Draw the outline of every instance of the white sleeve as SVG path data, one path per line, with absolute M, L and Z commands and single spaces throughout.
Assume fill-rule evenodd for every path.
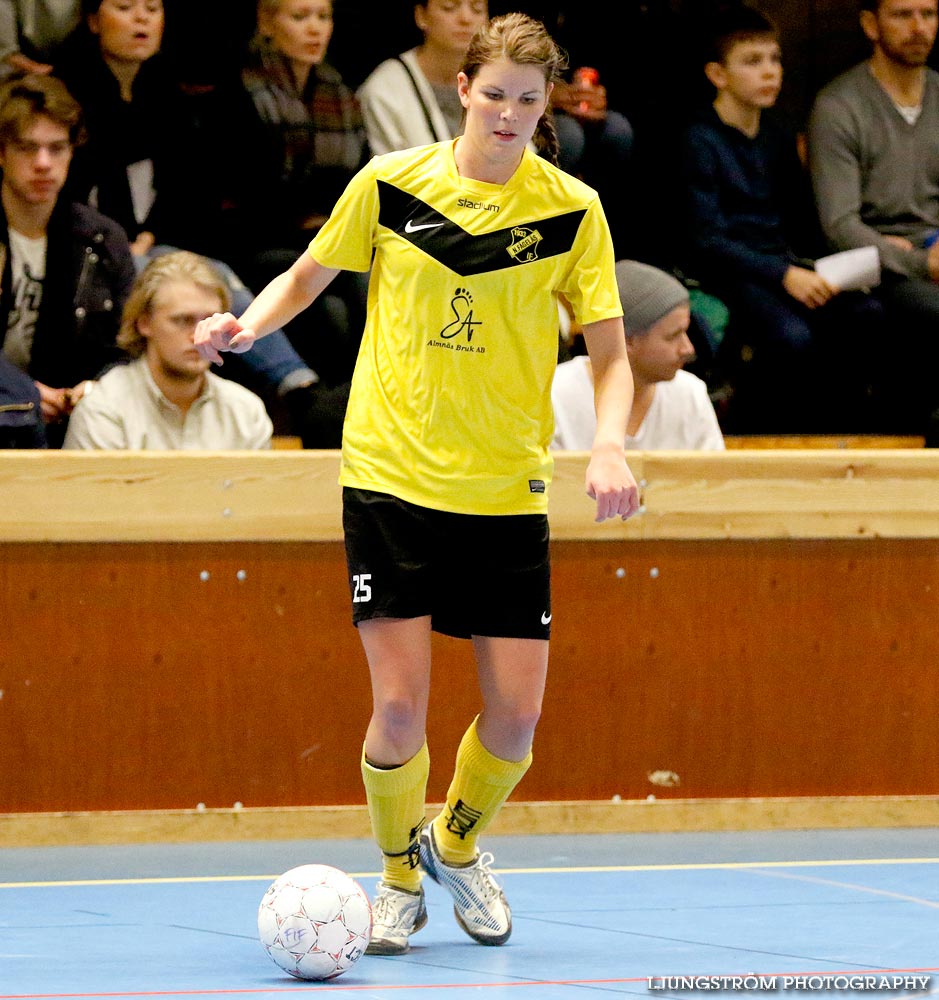
M 263 403 L 259 398 L 259 407 L 250 438 L 250 443 L 246 446 L 254 450 L 265 450 L 271 447 L 273 428 L 272 422 Z
M 702 381 L 695 385 L 694 399 L 695 405 L 695 420 L 697 440 L 695 444 L 695 449 L 706 450 L 725 450 L 725 444 L 716 413 L 707 391 L 707 385 Z
M 589 379 L 582 368 L 582 358 L 558 365 L 552 385 L 551 395 L 555 421 L 554 435 L 551 445 L 554 450 L 589 451 L 592 447 L 597 424 L 592 387 Z
M 390 153 L 400 149 L 409 149 L 450 138 L 450 129 L 438 104 L 432 88 L 418 66 L 412 50 L 395 59 L 387 59 L 370 74 L 356 93 L 365 123 L 369 147 L 374 154 Z
M 360 87 L 356 95 L 361 107 L 370 149 L 376 155 L 430 143 L 437 139 L 427 128 L 424 114 L 406 70 L 397 60 L 388 60 L 377 68 Z

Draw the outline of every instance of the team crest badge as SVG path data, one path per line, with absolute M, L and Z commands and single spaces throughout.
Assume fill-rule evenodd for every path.
M 511 231 L 511 237 L 514 242 L 508 246 L 507 251 L 516 263 L 524 263 L 536 260 L 538 245 L 542 241 L 542 236 L 538 231 L 525 227 L 513 227 Z

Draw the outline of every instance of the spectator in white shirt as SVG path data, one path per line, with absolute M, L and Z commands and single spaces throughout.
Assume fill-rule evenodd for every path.
M 682 369 L 695 355 L 687 332 L 691 318 L 688 292 L 682 284 L 663 271 L 638 261 L 620 260 L 615 267 L 621 300 L 627 347 L 634 383 L 634 395 L 624 448 L 634 450 L 723 450 L 723 437 L 704 381 Z M 555 415 L 555 435 L 551 447 L 560 450 L 590 450 L 596 430 L 593 377 L 588 356 L 584 355 L 558 365 L 551 392 Z
M 463 112 L 456 86 L 466 49 L 475 31 L 486 22 L 488 15 L 488 0 L 415 0 L 414 21 L 424 37 L 422 44 L 383 62 L 369 75 L 357 92 L 372 153 L 379 154 L 448 139 L 462 134 Z
M 93 385 L 73 412 L 63 447 L 70 449 L 200 450 L 261 449 L 270 447 L 273 426 L 261 399 L 243 386 L 208 371 L 209 365 L 194 348 L 193 337 L 197 322 L 215 313 L 228 311 L 230 301 L 226 283 L 203 257 L 182 250 L 153 259 L 137 278 L 124 310 L 118 342 L 135 360 L 111 369 Z

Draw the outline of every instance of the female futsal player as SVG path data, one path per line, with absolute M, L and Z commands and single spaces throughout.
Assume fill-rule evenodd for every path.
M 308 306 L 341 269 L 371 270 L 367 324 L 352 384 L 342 446 L 343 517 L 353 613 L 370 669 L 374 708 L 363 745 L 362 770 L 373 831 L 383 855 L 383 875 L 376 894 L 371 954 L 402 954 L 426 920 L 421 871 L 450 890 L 459 924 L 477 942 L 499 946 L 511 933 L 510 906 L 475 843 L 531 763 L 531 747 L 545 685 L 551 617 L 546 493 L 552 468 L 548 450 L 553 428 L 550 390 L 557 352 L 557 294 L 564 293 L 582 324 L 595 375 L 598 426 L 585 479 L 599 521 L 636 512 L 639 494 L 622 449 L 632 393 L 610 235 L 595 192 L 526 148 L 529 141 L 557 151 L 546 105 L 563 57 L 541 24 L 517 13 L 491 20 L 472 40 L 457 85 L 467 118 L 462 138 L 376 157 L 353 179 L 306 254 L 267 286 L 238 321 L 228 313 L 202 321 L 195 338 L 202 355 L 221 364 L 220 351 L 242 351 Z M 424 814 L 429 758 L 425 738 L 432 630 L 473 640 L 483 709 L 462 738 L 445 808 L 425 829 Z

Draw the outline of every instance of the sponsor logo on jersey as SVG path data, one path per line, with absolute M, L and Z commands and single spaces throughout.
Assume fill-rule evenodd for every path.
M 464 288 L 458 286 L 450 303 L 451 310 L 455 318 L 441 330 L 439 335 L 445 339 L 452 339 L 465 331 L 467 343 L 471 343 L 475 328 L 482 325 L 482 321 L 475 319 L 472 306 L 473 298 L 470 292 Z
M 485 346 L 472 344 L 474 333 L 483 325 L 483 321 L 475 318 L 472 293 L 466 288 L 461 286 L 456 288 L 450 302 L 450 312 L 454 318 L 441 329 L 437 335 L 440 339 L 431 339 L 426 346 L 443 347 L 459 352 L 478 354 L 486 353 Z

